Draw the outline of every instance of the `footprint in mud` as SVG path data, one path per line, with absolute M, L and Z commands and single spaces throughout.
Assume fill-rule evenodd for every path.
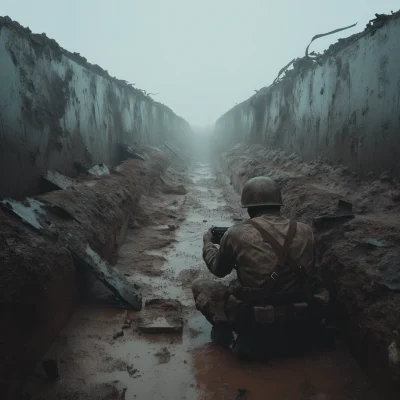
M 158 363 L 160 364 L 164 364 L 169 362 L 171 358 L 171 354 L 167 348 L 168 347 L 163 347 L 159 352 L 155 353 L 155 355 L 158 359 Z
M 131 376 L 129 377 L 134 377 L 136 378 L 141 376 L 139 375 L 138 374 L 139 370 L 132 365 L 128 365 L 126 368 L 128 373 Z

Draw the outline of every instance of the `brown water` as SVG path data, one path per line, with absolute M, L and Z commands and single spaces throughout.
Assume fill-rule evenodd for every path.
M 131 230 L 121 251 L 117 268 L 131 275 L 127 278 L 141 285 L 145 300 L 157 297 L 179 299 L 184 307 L 184 328 L 182 334 L 140 334 L 135 328 L 135 321 L 132 327 L 124 330 L 124 336 L 114 340 L 112 335 L 121 329 L 126 315 L 124 310 L 103 305 L 96 301 L 106 292 L 100 284 L 93 288 L 90 301 L 80 307 L 52 349 L 59 362 L 61 378 L 55 383 L 46 382 L 40 367 L 24 389 L 31 394 L 33 399 L 187 399 L 236 399 L 238 387 L 246 389 L 248 400 L 265 399 L 339 399 L 348 400 L 377 398 L 360 369 L 342 345 L 336 350 L 310 354 L 304 357 L 279 359 L 264 363 L 238 363 L 230 353 L 210 343 L 210 327 L 206 320 L 195 310 L 191 296 L 190 283 L 196 276 L 211 277 L 201 259 L 202 234 L 211 225 L 227 226 L 233 223 L 233 217 L 246 217 L 241 214 L 232 215 L 232 208 L 237 206 L 225 203 L 220 180 L 212 174 L 208 165 L 199 164 L 188 174 L 192 182 L 187 186 L 188 192 L 185 196 L 167 195 L 156 198 L 160 208 L 180 213 L 179 227 L 175 232 L 175 241 L 162 248 L 152 238 L 169 222 L 163 220 L 153 226 Z M 142 255 L 155 260 L 165 259 L 156 277 L 143 270 L 139 262 L 132 262 L 140 243 Z M 128 318 L 136 319 L 137 313 L 130 312 Z

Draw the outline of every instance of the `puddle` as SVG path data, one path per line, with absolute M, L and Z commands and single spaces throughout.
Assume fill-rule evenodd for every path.
M 330 399 L 353 400 L 376 400 L 380 398 L 374 393 L 360 369 L 344 348 L 315 354 L 309 354 L 305 357 L 277 359 L 262 363 L 240 363 L 232 359 L 231 353 L 211 344 L 196 349 L 193 354 L 197 381 L 205 399 L 233 399 L 238 388 L 245 388 L 248 392 L 245 400 L 257 400 L 266 398 L 264 394 L 269 393 L 267 398 L 283 400 L 315 399 L 326 400 Z
M 353 359 L 343 350 L 309 355 L 303 358 L 289 358 L 261 364 L 238 363 L 228 352 L 210 343 L 211 326 L 199 312 L 195 311 L 190 287 L 191 281 L 200 274 L 212 278 L 202 260 L 202 235 L 211 226 L 229 226 L 235 223 L 230 213 L 208 165 L 198 163 L 190 176 L 194 183 L 189 185 L 183 208 L 186 219 L 180 222 L 175 234 L 176 241 L 161 249 L 143 251 L 147 255 L 166 258 L 159 276 L 145 275 L 133 267 L 127 279 L 136 282 L 142 287 L 143 299 L 158 298 L 178 299 L 183 304 L 184 318 L 183 332 L 179 334 L 140 334 L 132 328 L 124 329 L 124 335 L 113 341 L 113 335 L 122 329 L 125 317 L 124 311 L 96 306 L 90 304 L 79 309 L 63 333 L 65 340 L 58 354 L 62 379 L 53 385 L 40 385 L 37 381 L 31 382 L 32 400 L 73 399 L 101 399 L 98 395 L 101 385 L 110 385 L 117 390 L 125 392 L 125 399 L 172 399 L 177 400 L 224 399 L 231 400 L 236 398 L 238 387 L 248 389 L 246 400 L 258 400 L 267 398 L 287 400 L 362 399 L 368 400 L 377 399 Z M 135 319 L 140 313 L 130 312 L 128 318 Z M 134 241 L 127 239 L 125 246 L 134 246 Z M 155 230 L 165 229 L 168 225 L 158 225 Z M 141 235 L 139 231 L 130 234 Z

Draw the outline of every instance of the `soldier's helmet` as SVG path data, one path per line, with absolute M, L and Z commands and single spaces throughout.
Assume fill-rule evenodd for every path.
M 256 207 L 261 206 L 281 206 L 283 205 L 281 193 L 280 189 L 278 185 L 273 179 L 263 176 L 259 176 L 251 179 L 246 182 L 243 188 L 241 198 L 241 204 L 242 208 Z

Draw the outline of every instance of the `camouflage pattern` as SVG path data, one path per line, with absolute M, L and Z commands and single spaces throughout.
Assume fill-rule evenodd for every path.
M 261 287 L 275 269 L 278 258 L 275 252 L 269 244 L 264 241 L 261 235 L 253 226 L 241 223 L 230 228 L 221 239 L 220 247 L 208 241 L 203 247 L 203 258 L 210 272 L 216 276 L 221 278 L 231 273 L 235 268 L 240 284 L 246 287 L 255 288 Z M 291 256 L 311 274 L 313 273 L 313 255 L 314 249 L 312 228 L 306 224 L 298 223 L 296 233 L 289 251 Z M 252 219 L 274 236 L 279 243 L 283 245 L 289 226 L 289 220 L 279 215 L 263 215 Z M 282 287 L 276 289 L 282 291 L 301 288 L 296 276 L 293 272 L 293 278 Z
M 259 177 L 255 177 L 247 181 L 243 188 L 241 198 L 241 204 L 242 208 L 254 207 L 259 206 L 282 206 L 283 203 L 280 189 L 277 183 L 270 178 L 261 176 Z
M 228 318 L 225 313 L 225 301 L 228 287 L 219 282 L 206 279 L 196 279 L 192 285 L 192 291 L 195 301 L 196 307 L 207 319 L 211 324 L 228 322 Z

